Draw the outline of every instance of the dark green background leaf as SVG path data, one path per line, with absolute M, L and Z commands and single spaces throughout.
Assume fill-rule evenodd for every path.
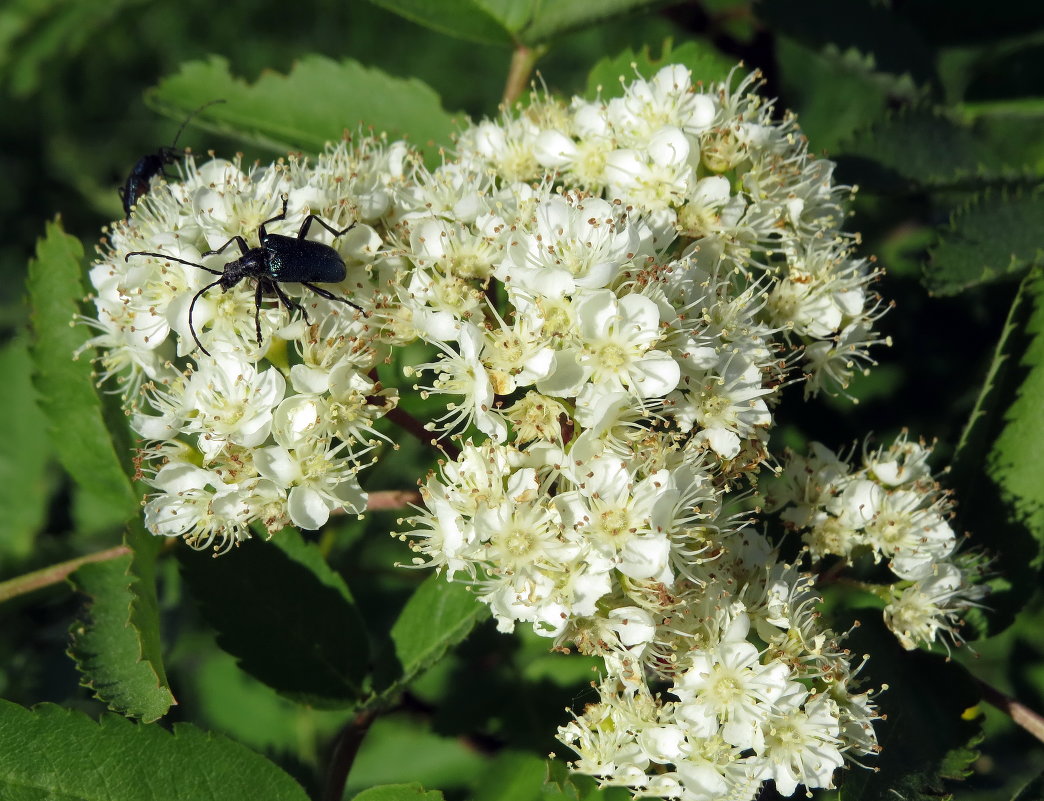
M 974 184 L 977 179 L 1002 168 L 989 150 L 983 147 L 969 127 L 938 111 L 924 108 L 912 108 L 891 115 L 860 130 L 842 145 L 837 159 L 845 181 L 857 183 L 866 190 L 886 194 L 916 191 L 925 187 L 950 185 L 959 181 Z
M 45 522 L 50 491 L 54 483 L 48 469 L 52 451 L 46 432 L 47 421 L 38 407 L 31 381 L 31 363 L 25 339 L 20 337 L 7 343 L 0 351 L 0 375 L 5 376 L 5 390 L 0 396 L 0 507 L 4 515 L 3 531 L 0 535 L 0 568 L 24 560 L 32 548 L 35 535 Z
M 665 43 L 659 58 L 653 58 L 648 44 L 637 53 L 631 49 L 625 50 L 613 57 L 606 57 L 597 62 L 588 74 L 586 95 L 590 100 L 599 97 L 606 99 L 622 95 L 621 75 L 628 82 L 634 79 L 636 72 L 646 78 L 651 78 L 661 67 L 675 63 L 683 64 L 691 70 L 693 83 L 702 82 L 705 86 L 711 83 L 725 80 L 736 65 L 736 61 L 720 53 L 709 43 L 699 40 L 690 40 L 676 48 L 669 42 Z
M 1044 239 L 1041 234 L 1044 217 L 1044 192 L 1039 191 L 1031 193 L 986 193 L 955 214 L 948 229 L 942 231 L 938 242 L 931 248 L 923 282 L 931 292 L 941 295 L 956 294 L 974 285 L 1014 276 L 1035 264 L 1039 265 L 1044 254 Z
M 327 141 L 340 141 L 345 131 L 354 135 L 362 126 L 365 131 L 387 132 L 392 138 L 408 137 L 412 144 L 430 155 L 449 143 L 454 126 L 451 117 L 442 109 L 438 96 L 420 80 L 396 78 L 348 59 L 340 62 L 314 55 L 300 60 L 287 76 L 267 71 L 252 85 L 232 75 L 227 60 L 213 55 L 209 60 L 185 63 L 178 73 L 165 79 L 147 96 L 152 106 L 179 119 L 215 98 L 226 101 L 201 111 L 197 121 L 205 127 L 275 151 L 298 150 L 315 153 L 321 151 Z
M 972 124 L 977 136 L 996 157 L 1017 171 L 1022 171 L 1039 177 L 1044 175 L 1044 97 L 1030 97 L 1013 100 L 962 104 L 960 111 Z
M 1044 772 L 1032 780 L 1013 797 L 1012 801 L 1044 801 Z
M 878 757 L 866 760 L 873 770 L 854 767 L 844 774 L 840 795 L 841 801 L 887 801 L 900 796 L 907 801 L 938 801 L 949 793 L 947 781 L 963 779 L 978 754 L 973 750 L 980 737 L 980 723 L 968 718 L 968 712 L 980 702 L 976 686 L 963 667 L 937 654 L 903 650 L 881 622 L 870 619 L 863 622 L 846 644 L 855 654 L 864 653 L 873 655 L 861 676 L 872 687 L 887 684 L 889 688 L 877 696 L 876 703 L 887 719 L 875 724 L 882 750 Z
M 614 787 L 600 789 L 595 779 L 589 776 L 570 772 L 565 761 L 551 760 L 546 763 L 547 769 L 547 782 L 544 788 L 543 798 L 547 801 L 626 801 L 632 796 L 624 787 Z
M 376 5 L 398 14 L 407 19 L 443 34 L 471 41 L 509 47 L 514 43 L 511 34 L 501 21 L 482 3 L 475 0 L 370 0 Z
M 381 697 L 387 697 L 399 690 L 421 672 L 443 657 L 448 649 L 465 638 L 477 623 L 489 616 L 488 607 L 480 603 L 463 584 L 447 582 L 444 577 L 432 574 L 413 593 L 391 630 L 391 648 L 380 655 L 376 689 Z
M 205 732 L 187 723 L 176 724 L 171 733 L 156 725 L 136 724 L 114 715 L 105 715 L 97 723 L 79 712 L 45 704 L 30 710 L 0 699 L 0 796 L 6 801 L 42 801 L 46 798 L 81 801 L 200 801 L 205 798 L 226 801 L 309 801 L 301 786 L 268 760 L 227 738 Z
M 442 793 L 437 791 L 427 791 L 418 783 L 383 785 L 367 789 L 354 796 L 353 801 L 441 801 L 443 797 Z
M 421 714 L 381 714 L 369 730 L 349 774 L 347 785 L 348 794 L 362 791 L 367 787 L 405 782 L 416 782 L 425 787 L 458 793 L 466 789 L 482 772 L 489 760 L 465 738 L 437 734 Z
M 547 774 L 547 769 L 545 760 L 533 754 L 509 751 L 505 751 L 497 755 L 485 772 L 476 783 L 477 788 L 470 801 L 535 801 L 542 796 Z
M 532 10 L 529 18 L 517 32 L 518 40 L 531 47 L 548 42 L 569 33 L 599 25 L 614 17 L 627 15 L 647 7 L 653 7 L 664 4 L 666 0 L 601 0 L 594 2 L 587 0 L 532 0 Z M 518 5 L 517 0 L 499 0 L 499 4 L 507 8 Z
M 858 129 L 871 124 L 881 117 L 890 99 L 895 96 L 909 96 L 913 91 L 912 84 L 904 85 L 892 77 L 875 72 L 872 66 L 853 52 L 842 54 L 835 51 L 817 52 L 787 37 L 781 37 L 778 43 L 776 57 L 780 64 L 786 92 L 794 111 L 798 113 L 802 130 L 810 139 L 812 152 L 835 151 L 841 142 Z
M 629 13 L 646 6 L 659 4 L 664 0 L 601 0 L 595 3 L 588 0 L 370 0 L 375 4 L 415 22 L 447 35 L 482 43 L 510 46 L 519 43 L 533 48 L 570 32 L 598 24 L 613 17 Z
M 52 441 L 62 463 L 79 484 L 112 510 L 114 518 L 125 520 L 140 513 L 138 499 L 124 470 L 103 417 L 102 405 L 95 387 L 88 352 L 74 362 L 73 353 L 91 336 L 85 326 L 71 326 L 83 293 L 81 278 L 82 247 L 79 241 L 63 232 L 59 223 L 48 223 L 46 236 L 38 242 L 36 258 L 29 263 L 29 281 L 33 333 L 31 352 L 35 367 L 34 381 L 40 400 L 40 406 L 48 418 Z
M 322 708 L 350 707 L 360 699 L 363 680 L 369 669 L 369 646 L 364 624 L 343 580 L 324 562 L 316 546 L 304 542 L 296 531 L 287 528 L 268 541 L 253 538 L 221 558 L 184 548 L 178 553 L 183 575 L 207 622 L 217 631 L 219 645 L 237 658 L 244 670 L 290 699 Z
M 839 52 L 855 51 L 874 60 L 878 71 L 900 76 L 908 73 L 918 84 L 927 84 L 934 80 L 933 54 L 921 31 L 915 28 L 904 16 L 870 0 L 848 0 L 842 6 L 827 0 L 760 0 L 758 7 L 759 16 L 777 30 L 817 50 L 827 46 Z

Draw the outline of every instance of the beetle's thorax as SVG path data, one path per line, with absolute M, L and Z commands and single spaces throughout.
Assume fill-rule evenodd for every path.
M 239 258 L 226 263 L 220 283 L 221 289 L 226 290 L 233 288 L 245 278 L 259 278 L 267 275 L 264 251 L 260 248 L 253 248 Z

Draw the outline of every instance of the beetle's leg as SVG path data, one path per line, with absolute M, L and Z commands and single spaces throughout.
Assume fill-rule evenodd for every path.
M 276 221 L 284 220 L 286 216 L 288 201 L 288 195 L 284 193 L 282 196 L 282 205 L 281 212 L 277 215 L 262 222 L 259 228 L 259 235 L 262 241 L 268 235 L 266 229 L 267 224 Z
M 216 250 L 209 250 L 201 254 L 202 256 L 217 255 L 222 253 L 228 246 L 234 242 L 237 243 L 241 251 L 242 255 L 247 255 L 249 250 L 243 237 L 237 235 L 228 240 L 226 243 Z
M 313 220 L 320 224 L 336 238 L 346 233 L 356 226 L 356 222 L 341 230 L 337 230 L 317 215 L 309 214 L 303 222 L 298 234 L 298 239 L 305 239 L 310 225 Z
M 260 348 L 263 344 L 263 341 L 260 320 L 261 305 L 263 298 L 263 290 L 264 282 L 258 280 L 256 285 L 255 294 L 255 326 L 257 343 Z
M 211 283 L 204 287 L 195 294 L 190 304 L 188 315 L 189 326 L 191 334 L 197 345 L 203 353 L 209 356 L 211 355 L 202 344 L 194 327 L 193 318 L 194 307 L 197 301 L 206 291 L 220 283 L 220 279 Z
M 311 321 L 306 310 L 303 305 L 287 295 L 284 290 L 280 287 L 278 283 L 273 281 L 272 286 L 279 299 L 290 313 L 295 309 L 300 311 L 306 323 L 310 325 Z
M 125 257 L 125 262 L 129 262 L 130 256 L 150 256 L 169 260 L 189 266 L 193 266 L 202 269 L 215 275 L 223 276 L 224 272 L 211 269 L 201 264 L 191 262 L 165 254 L 152 252 L 142 252 L 136 251 L 127 253 Z
M 329 300 L 342 302 L 366 314 L 365 310 L 353 302 L 345 298 L 336 295 L 320 287 L 308 282 L 301 282 L 303 286 L 308 288 L 315 293 L 324 298 Z

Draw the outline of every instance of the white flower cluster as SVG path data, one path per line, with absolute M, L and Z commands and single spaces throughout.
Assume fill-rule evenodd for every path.
M 720 276 L 737 271 L 748 277 L 767 276 L 758 304 L 759 319 L 802 347 L 798 353 L 808 375 L 806 393 L 846 387 L 857 365 L 872 363 L 866 349 L 881 342 L 872 325 L 885 309 L 867 287 L 876 276 L 866 260 L 851 256 L 857 237 L 841 231 L 849 188 L 832 183 L 833 162 L 808 156 L 806 141 L 789 113 L 775 120 L 773 103 L 757 95 L 758 72 L 741 81 L 703 87 L 694 84 L 687 68 L 677 65 L 665 67 L 649 80 L 638 78 L 625 86 L 623 95 L 603 102 L 575 98 L 567 107 L 551 98 L 536 97 L 520 116 L 477 124 L 462 135 L 458 152 L 463 163 L 477 165 L 507 181 L 538 180 L 554 169 L 564 185 L 639 211 L 659 248 L 677 237 L 697 243 L 704 264 L 721 264 Z M 498 277 L 518 281 L 513 272 Z
M 470 127 L 460 135 L 455 161 L 416 176 L 416 191 L 404 209 L 395 245 L 406 262 L 398 296 L 401 320 L 437 349 L 434 360 L 413 368 L 427 397 L 447 396 L 447 412 L 432 428 L 464 434 L 459 454 L 422 484 L 423 506 L 400 535 L 415 551 L 414 565 L 430 566 L 470 585 L 505 632 L 524 622 L 556 644 L 603 657 L 607 673 L 598 688 L 601 698 L 558 735 L 580 756 L 574 768 L 642 795 L 684 799 L 753 798 L 770 779 L 786 795 L 798 787 L 829 787 L 844 758 L 876 752 L 873 704 L 854 684 L 850 656 L 818 618 L 811 579 L 781 560 L 763 537 L 753 532 L 747 478 L 763 461 L 777 390 L 802 359 L 812 375 L 807 386 L 844 385 L 870 343 L 881 303 L 868 289 L 875 273 L 848 253 L 854 238 L 841 232 L 843 188 L 831 184 L 831 164 L 811 158 L 790 117 L 778 122 L 754 92 L 755 80 L 698 89 L 683 67 L 666 67 L 650 80 L 636 80 L 608 102 L 535 98 L 522 112 Z M 671 701 L 649 689 L 654 682 L 668 682 Z
M 249 526 L 256 522 L 271 532 L 290 524 L 311 529 L 322 526 L 334 510 L 363 511 L 367 502 L 356 475 L 374 441 L 373 422 L 395 406 L 396 395 L 379 387 L 368 373 L 383 354 L 369 315 L 310 292 L 299 284 L 280 284 L 293 309 L 261 303 L 256 281 L 246 280 L 231 288 L 206 287 L 239 252 L 234 237 L 256 249 L 262 222 L 269 233 L 295 237 L 309 211 L 338 229 L 357 223 L 336 240 L 316 224 L 310 237 L 334 247 L 347 266 L 347 281 L 323 288 L 368 309 L 378 304 L 372 274 L 382 239 L 371 225 L 392 209 L 406 149 L 368 141 L 352 151 L 342 142 L 310 168 L 297 160 L 244 170 L 238 161 L 211 159 L 200 166 L 190 157 L 184 162 L 182 180 L 153 188 L 127 220 L 114 223 L 90 276 L 95 314 L 88 322 L 98 333 L 86 344 L 101 349 L 97 364 L 102 380 L 115 379 L 122 388 L 133 430 L 147 443 L 139 460 L 139 474 L 155 491 L 145 507 L 146 526 L 156 535 L 183 536 L 193 547 L 226 549 L 250 535 Z M 194 332 L 208 353 L 197 347 Z
M 574 768 L 647 797 L 751 800 L 768 780 L 781 792 L 828 786 L 846 758 L 876 753 L 873 703 L 855 680 L 851 656 L 820 618 L 812 576 L 785 562 L 754 526 L 753 478 L 764 461 L 779 388 L 804 371 L 807 391 L 843 389 L 880 337 L 872 329 L 884 306 L 870 288 L 876 271 L 850 251 L 857 238 L 841 231 L 848 188 L 833 185 L 831 162 L 811 157 L 795 123 L 756 95 L 757 78 L 694 86 L 685 67 L 672 66 L 626 85 L 620 98 L 564 103 L 540 95 L 520 113 L 466 127 L 453 159 L 430 171 L 402 144 L 370 139 L 333 146 L 313 165 L 298 159 L 246 170 L 236 161 L 185 162 L 181 181 L 155 184 L 126 221 L 115 224 L 91 274 L 99 374 L 119 382 L 142 448 L 141 475 L 154 490 L 145 507 L 149 530 L 222 550 L 250 535 L 250 526 L 319 528 L 337 510 L 360 512 L 367 502 L 357 474 L 377 443 L 376 420 L 394 410 L 398 395 L 377 383 L 375 365 L 400 347 L 422 341 L 431 356 L 406 370 L 425 398 L 442 400 L 443 416 L 429 424 L 449 458 L 421 483 L 423 502 L 401 533 L 423 565 L 470 584 L 505 632 L 524 622 L 557 646 L 603 657 L 606 671 L 596 702 L 558 733 L 579 756 Z M 908 641 L 925 640 L 923 608 L 947 608 L 945 501 L 921 493 L 923 458 L 913 451 L 874 456 L 873 480 L 837 465 L 801 497 L 807 518 L 849 507 L 862 515 L 858 536 L 880 527 L 880 553 L 914 582 L 894 599 L 887 616 Z M 332 247 L 348 267 L 346 281 L 321 287 L 220 275 L 261 233 L 296 236 L 309 215 L 319 216 L 308 238 Z M 833 549 L 825 533 L 809 545 L 814 556 L 852 551 Z M 873 490 L 891 459 L 895 482 Z M 884 531 L 901 511 L 910 531 Z M 936 628 L 952 625 L 952 612 L 932 616 Z M 312 274 L 302 262 L 289 277 Z
M 982 566 L 973 558 L 958 554 L 959 541 L 950 524 L 953 501 L 932 477 L 928 464 L 931 449 L 922 442 L 911 442 L 904 432 L 887 448 L 864 452 L 862 468 L 855 469 L 822 444 L 813 442 L 808 456 L 792 455 L 769 495 L 770 506 L 782 507 L 781 516 L 788 526 L 799 532 L 813 560 L 835 555 L 850 565 L 860 554 L 868 554 L 875 563 L 884 560 L 898 580 L 886 585 L 865 585 L 885 598 L 884 620 L 906 649 L 933 643 L 940 631 L 958 643 L 960 615 L 984 596 L 987 589 L 972 582 L 980 576 Z

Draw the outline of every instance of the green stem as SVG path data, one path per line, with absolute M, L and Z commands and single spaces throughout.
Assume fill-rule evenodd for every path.
M 125 544 L 112 548 L 53 565 L 0 583 L 0 603 L 30 592 L 60 583 L 81 566 L 85 564 L 111 560 L 132 552 Z
M 528 86 L 533 69 L 537 61 L 547 50 L 546 46 L 539 46 L 533 49 L 519 43 L 513 53 L 501 103 L 509 107 L 520 98 Z

